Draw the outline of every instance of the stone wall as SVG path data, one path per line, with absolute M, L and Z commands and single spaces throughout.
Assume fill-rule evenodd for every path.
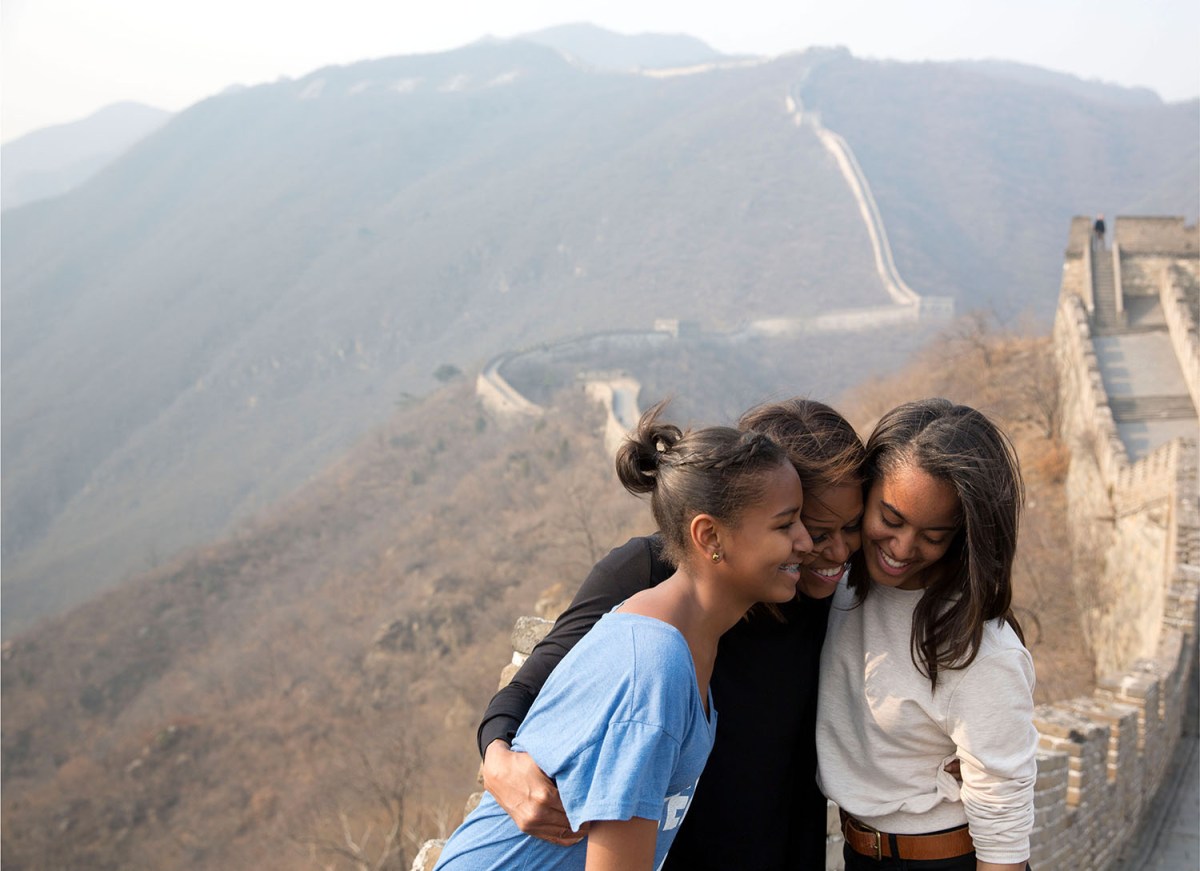
M 1200 260 L 1194 259 L 1181 263 L 1177 261 L 1162 271 L 1158 286 L 1160 300 L 1171 341 L 1178 359 L 1182 361 L 1182 369 L 1194 407 L 1200 409 L 1200 339 L 1198 335 L 1198 323 L 1200 302 Z
M 1188 227 L 1183 217 L 1129 217 L 1119 216 L 1114 220 L 1113 237 L 1118 240 L 1125 254 L 1166 254 L 1178 257 L 1196 257 L 1200 248 L 1200 238 L 1195 225 Z
M 1093 347 L 1088 317 L 1091 279 L 1083 232 L 1086 219 L 1076 219 L 1072 227 L 1053 339 L 1060 380 L 1062 434 L 1072 454 L 1067 483 L 1076 594 L 1085 611 L 1085 630 L 1101 676 L 1093 696 L 1038 707 L 1037 723 L 1041 737 L 1032 864 L 1036 867 L 1106 869 L 1113 867 L 1123 846 L 1136 834 L 1144 812 L 1157 791 L 1181 734 L 1188 692 L 1195 679 L 1197 591 L 1200 586 L 1200 520 L 1197 513 L 1197 443 L 1176 439 L 1131 464 L 1118 433 Z M 1195 364 L 1196 326 L 1178 270 L 1194 275 L 1197 233 L 1180 219 L 1116 219 L 1124 290 L 1127 297 L 1160 295 L 1175 349 L 1184 369 Z

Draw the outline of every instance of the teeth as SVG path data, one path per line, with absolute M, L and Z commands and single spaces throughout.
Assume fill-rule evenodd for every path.
M 830 568 L 825 568 L 821 569 L 815 568 L 811 568 L 810 571 L 823 577 L 831 579 L 838 577 L 844 572 L 844 565 Z
M 884 563 L 891 568 L 896 569 L 900 569 L 906 566 L 906 562 L 894 560 L 880 550 L 880 555 Z

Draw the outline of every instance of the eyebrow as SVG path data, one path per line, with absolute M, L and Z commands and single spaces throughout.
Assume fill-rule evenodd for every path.
M 776 518 L 780 518 L 798 513 L 801 510 L 799 506 L 786 508 L 776 513 L 773 517 Z
M 903 521 L 909 522 L 905 515 L 896 509 L 897 508 L 881 498 L 880 503 Z M 957 523 L 949 526 L 938 526 L 924 527 L 928 531 L 955 531 L 959 528 Z

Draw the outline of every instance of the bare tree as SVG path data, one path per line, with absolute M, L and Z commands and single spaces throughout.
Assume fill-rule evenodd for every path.
M 410 795 L 424 754 L 411 735 L 405 734 L 372 751 L 360 745 L 345 748 L 353 762 L 345 764 L 341 781 L 331 790 L 336 797 L 311 810 L 305 832 L 293 834 L 292 839 L 302 847 L 313 867 L 331 871 L 349 868 L 359 871 L 405 871 L 410 858 L 405 843 L 413 837 L 406 827 Z

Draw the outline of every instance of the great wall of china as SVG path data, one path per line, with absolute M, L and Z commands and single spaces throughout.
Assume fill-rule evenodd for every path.
M 870 241 L 874 263 L 882 287 L 892 304 L 836 310 L 805 318 L 783 316 L 751 320 L 729 338 L 751 335 L 784 336 L 815 332 L 860 330 L 889 325 L 949 321 L 954 315 L 954 301 L 951 297 L 920 296 L 906 284 L 896 267 L 886 229 L 868 181 L 850 147 L 843 138 L 822 125 L 817 114 L 805 111 L 799 96 L 803 80 L 783 99 L 784 112 L 793 125 L 814 135 L 826 149 L 856 203 Z M 504 367 L 525 354 L 564 351 L 613 336 L 623 336 L 632 341 L 656 342 L 680 335 L 680 322 L 668 320 L 657 322 L 651 331 L 593 333 L 529 351 L 509 351 L 496 356 L 485 365 L 476 380 L 476 393 L 485 407 L 500 419 L 509 419 L 540 415 L 541 409 L 522 394 L 504 377 Z M 636 382 L 622 372 L 612 384 L 602 377 L 586 378 L 586 391 L 615 391 L 618 396 L 632 388 L 636 397 Z M 631 423 L 609 405 L 608 431 L 625 431 Z M 690 74 L 707 68 L 679 71 L 660 71 L 656 74 Z
M 1101 871 L 1118 867 L 1177 759 L 1189 698 L 1197 681 L 1197 627 L 1200 592 L 1200 422 L 1200 233 L 1180 218 L 1117 218 L 1111 249 L 1094 243 L 1090 218 L 1075 218 L 1070 227 L 1054 334 L 1061 412 L 1061 434 L 1071 453 L 1067 485 L 1076 592 L 1099 677 L 1092 695 L 1039 706 L 1035 718 L 1040 735 L 1031 864 L 1035 868 Z M 606 444 L 636 415 L 636 383 L 625 379 L 616 390 L 601 379 L 588 389 L 610 408 Z M 513 661 L 502 670 L 505 683 L 553 623 L 540 618 L 522 617 L 513 632 Z M 827 869 L 842 869 L 837 809 L 829 804 Z M 415 860 L 411 871 L 430 871 L 439 854 L 441 841 L 429 841 Z M 497 413 L 513 413 L 507 402 L 487 404 Z M 1195 767 L 1194 734 L 1187 763 Z

